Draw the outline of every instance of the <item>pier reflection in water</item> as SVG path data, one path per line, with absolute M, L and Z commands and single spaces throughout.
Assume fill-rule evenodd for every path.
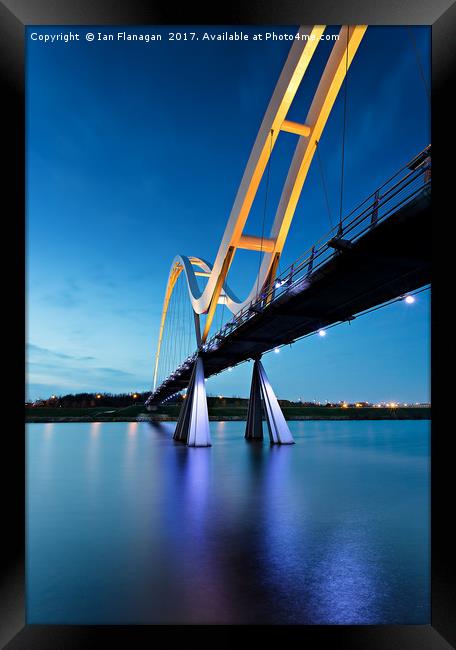
M 429 422 L 423 421 L 290 422 L 296 445 L 279 447 L 244 441 L 242 422 L 211 423 L 213 447 L 202 449 L 188 448 L 171 440 L 175 423 L 70 423 L 27 426 L 27 599 L 29 623 L 275 623 L 322 624 L 429 623 Z

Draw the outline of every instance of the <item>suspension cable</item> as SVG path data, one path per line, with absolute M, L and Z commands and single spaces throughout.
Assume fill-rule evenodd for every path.
M 175 344 L 174 347 L 174 355 L 172 371 L 178 364 L 177 360 L 179 356 L 179 344 L 180 322 L 180 283 L 178 278 L 176 285 L 176 321 L 173 336 Z
M 331 230 L 333 228 L 333 224 L 331 212 L 329 199 L 326 181 L 323 164 L 321 159 L 319 147 L 319 141 L 317 140 L 315 141 L 317 157 L 320 171 L 323 190 L 329 219 L 330 226 Z
M 177 327 L 178 349 L 177 356 L 175 362 L 176 367 L 179 365 L 182 358 L 182 343 L 183 325 L 182 306 L 183 308 L 182 293 L 182 281 L 178 282 L 178 320 Z
M 184 291 L 184 284 L 183 280 L 185 276 L 182 274 L 180 290 L 179 323 L 179 340 L 180 338 L 179 347 L 179 357 L 177 361 L 177 365 L 180 365 L 183 359 L 184 342 L 185 322 L 185 314 Z
M 164 371 L 165 379 L 169 373 L 169 368 L 170 362 L 169 364 L 170 354 L 170 340 L 171 342 L 170 333 L 173 310 L 174 294 L 172 293 L 169 301 L 167 310 L 166 347 L 166 351 Z
M 262 222 L 261 240 L 259 258 L 256 295 L 258 296 L 259 285 L 259 281 L 263 252 L 264 234 L 265 222 L 267 211 L 267 207 L 269 188 L 270 173 L 271 163 L 272 145 L 273 137 L 273 129 L 271 129 L 270 134 L 270 147 L 268 160 L 266 174 L 265 201 L 264 199 L 263 219 Z
M 424 88 L 429 104 L 431 100 L 430 92 L 425 76 L 417 44 L 413 32 L 412 28 L 408 26 L 407 28 L 407 32 L 410 38 L 415 54 L 420 76 L 423 82 Z
M 176 340 L 177 338 L 175 334 L 176 330 L 177 311 L 178 305 L 178 300 L 176 288 L 173 292 L 173 297 L 175 298 L 173 307 L 172 322 L 172 328 L 170 331 L 171 353 L 170 354 L 171 357 L 170 362 L 170 368 L 169 373 L 171 373 L 173 369 L 174 363 L 176 356 Z M 178 280 L 177 278 L 176 282 L 177 284 Z
M 160 370 L 162 374 L 162 381 L 166 377 L 166 373 L 168 354 L 168 340 L 169 318 L 170 302 L 169 300 L 166 310 L 166 315 L 165 324 L 163 332 L 162 348 L 160 352 L 160 363 L 161 367 Z
M 192 330 L 195 326 L 194 323 L 193 308 L 190 300 L 187 300 L 187 329 L 186 350 L 187 348 L 186 355 L 187 358 L 190 354 L 192 346 Z
M 350 27 L 348 24 L 347 27 L 346 59 L 346 65 L 344 83 L 344 98 L 343 121 L 342 149 L 341 164 L 341 177 L 340 198 L 339 221 L 339 229 L 342 229 L 342 218 L 343 200 L 344 178 L 345 145 L 347 114 L 347 98 L 348 76 L 348 60 L 349 38 Z

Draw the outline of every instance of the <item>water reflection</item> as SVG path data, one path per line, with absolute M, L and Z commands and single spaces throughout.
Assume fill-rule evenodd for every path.
M 89 435 L 87 438 L 87 474 L 91 485 L 96 487 L 96 479 L 98 478 L 99 470 L 99 454 L 101 430 L 102 422 L 94 422 L 89 425 Z
M 47 467 L 50 463 L 52 459 L 53 450 L 52 439 L 54 432 L 55 423 L 47 423 L 42 425 L 43 429 L 42 434 L 35 447 L 31 447 L 30 444 L 27 444 L 27 459 L 28 463 L 37 463 L 43 467 Z M 33 454 L 29 452 L 33 450 Z
M 94 422 L 90 424 L 90 437 L 93 438 L 97 438 L 99 435 L 101 431 L 101 427 L 102 423 L 100 422 Z
M 49 440 L 52 436 L 52 434 L 54 431 L 54 423 L 45 423 L 44 426 L 44 439 L 45 439 Z
M 324 547 L 321 560 L 315 567 L 315 589 L 313 594 L 315 601 L 314 606 L 321 623 L 337 624 L 341 620 L 354 624 L 362 624 L 375 610 L 376 595 L 379 589 L 384 587 L 370 561 L 367 541 L 362 531 L 356 536 L 347 533 L 342 529 L 337 529 Z
M 131 437 L 132 437 L 136 436 L 138 429 L 138 422 L 131 422 L 128 424 L 127 431 L 128 435 Z
M 172 440 L 175 423 L 108 423 L 54 425 L 62 435 L 51 436 L 42 424 L 29 426 L 30 564 L 28 602 L 31 623 L 427 623 L 429 618 L 428 577 L 428 423 L 376 422 L 360 428 L 358 423 L 291 423 L 296 445 L 282 447 L 248 443 L 243 439 L 244 423 L 228 422 L 212 424 L 213 447 L 201 449 L 189 448 Z M 42 455 L 46 445 L 52 448 L 52 455 Z

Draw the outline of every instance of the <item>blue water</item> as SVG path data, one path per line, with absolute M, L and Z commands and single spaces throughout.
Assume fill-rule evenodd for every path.
M 27 426 L 27 622 L 47 624 L 172 623 L 411 624 L 430 622 L 429 547 L 429 421 L 305 422 L 289 422 L 297 445 L 278 447 L 244 441 L 242 422 L 211 422 L 212 448 L 191 449 L 171 440 L 175 423 L 96 423 L 32 424 Z

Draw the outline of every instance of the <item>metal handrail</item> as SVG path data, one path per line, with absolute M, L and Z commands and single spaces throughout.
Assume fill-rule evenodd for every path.
M 241 310 L 235 317 L 215 334 L 206 345 L 206 349 L 212 348 L 212 342 L 219 339 L 227 329 L 231 330 L 252 317 L 256 313 L 265 309 L 281 295 L 288 292 L 298 281 L 303 279 L 301 271 L 307 267 L 311 259 L 313 263 L 312 274 L 316 272 L 328 258 L 316 260 L 330 250 L 330 256 L 338 255 L 336 251 L 328 245 L 328 242 L 343 235 L 344 239 L 359 226 L 369 220 L 375 208 L 379 214 L 375 224 L 370 223 L 366 225 L 350 239 L 351 243 L 356 240 L 369 229 L 376 226 L 387 218 L 393 210 L 397 210 L 404 202 L 410 200 L 423 186 L 415 187 L 401 200 L 390 206 L 384 214 L 380 214 L 381 209 L 413 183 L 430 167 L 430 163 L 426 159 L 414 169 L 410 170 L 409 163 L 403 167 L 345 217 L 339 225 L 335 226 L 303 255 L 291 265 L 275 280 L 274 285 Z M 407 168 L 408 173 L 391 187 L 382 195 L 377 194 L 382 189 Z M 366 200 L 378 195 L 378 201 L 374 201 L 348 222 L 349 217 L 366 204 Z M 430 145 L 423 150 L 423 154 L 430 150 Z M 426 185 L 430 184 L 429 180 Z
M 329 242 L 339 239 L 353 243 L 368 230 L 375 228 L 405 203 L 409 201 L 424 187 L 430 186 L 431 181 L 424 176 L 424 185 L 416 182 L 431 166 L 431 144 L 399 170 L 352 210 L 341 222 L 332 228 L 281 274 L 267 290 L 263 290 L 250 304 L 246 306 L 218 331 L 201 347 L 205 351 L 216 349 L 219 345 L 219 341 L 259 313 L 267 309 L 281 297 L 289 292 L 305 279 L 309 279 L 331 258 L 336 256 L 340 253 L 331 246 Z M 166 384 L 183 370 L 187 369 L 199 354 L 197 349 L 191 356 L 187 357 L 175 371 L 162 382 L 160 387 L 150 396 L 149 401 Z M 413 168 L 412 163 L 422 157 L 422 161 Z M 407 169 L 406 175 L 396 180 Z M 371 219 L 376 210 L 376 220 Z M 398 201 L 391 203 L 396 196 Z M 387 191 L 380 192 L 387 186 Z M 392 180 L 397 182 L 390 186 Z M 372 199 L 371 203 L 365 204 Z

